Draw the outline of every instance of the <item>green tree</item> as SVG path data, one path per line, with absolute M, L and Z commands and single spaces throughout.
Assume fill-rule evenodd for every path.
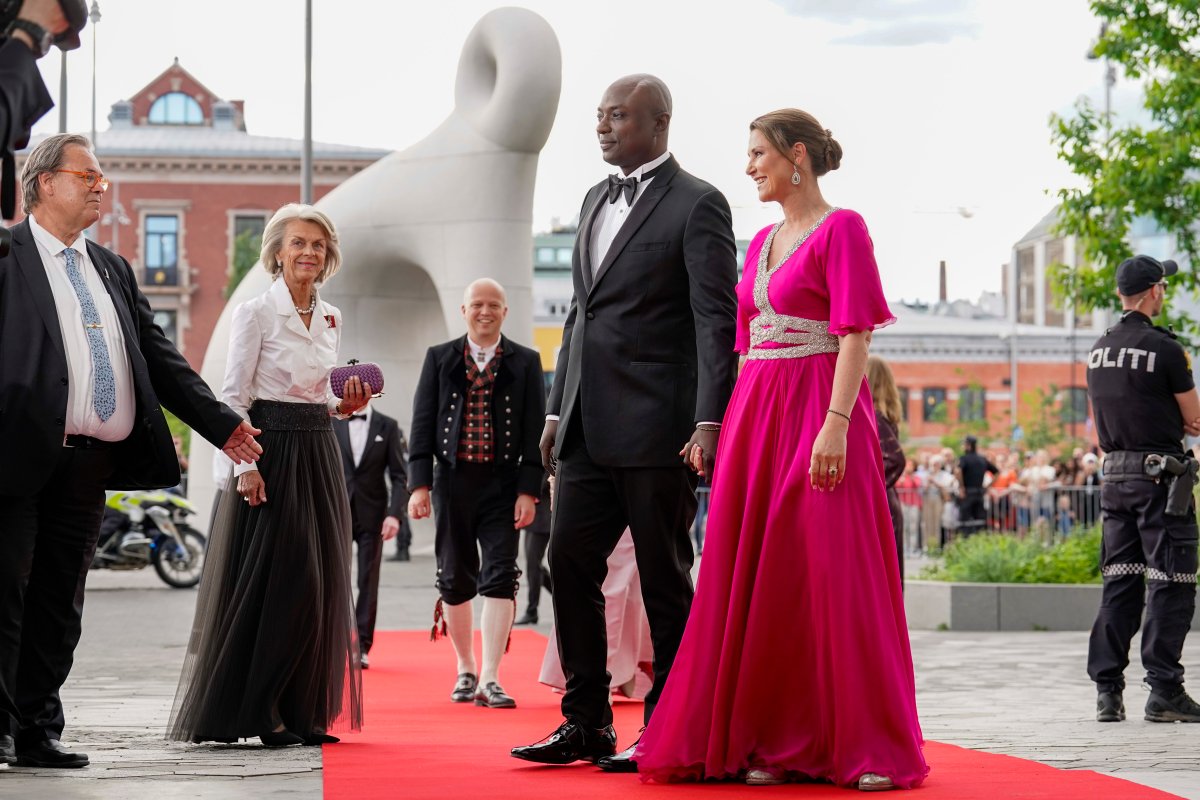
M 1141 81 L 1149 123 L 1126 122 L 1118 126 L 1084 98 L 1077 103 L 1074 117 L 1051 116 L 1051 126 L 1058 155 L 1085 184 L 1080 188 L 1065 188 L 1056 192 L 1061 202 L 1058 232 L 1077 236 L 1082 248 L 1081 268 L 1053 270 L 1060 295 L 1077 297 L 1082 308 L 1115 307 L 1115 267 L 1132 254 L 1127 240 L 1131 223 L 1142 216 L 1152 219 L 1164 232 L 1174 235 L 1178 252 L 1193 264 L 1200 264 L 1200 236 L 1193 226 L 1200 217 L 1200 61 L 1197 57 L 1197 44 L 1200 40 L 1200 0 L 1090 0 L 1091 9 L 1105 26 L 1094 55 L 1108 60 L 1129 79 Z M 1195 322 L 1181 315 L 1168 320 L 1193 339 L 1200 331 Z M 1195 271 L 1187 271 L 1172 283 L 1195 293 L 1199 285 Z
M 234 238 L 234 250 L 232 268 L 229 276 L 229 280 L 224 290 L 224 295 L 226 299 L 232 296 L 238 285 L 250 269 L 258 262 L 261 248 L 261 234 L 250 230 L 244 230 Z

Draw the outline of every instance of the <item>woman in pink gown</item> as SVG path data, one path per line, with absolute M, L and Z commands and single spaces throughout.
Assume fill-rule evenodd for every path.
M 780 202 L 785 221 L 760 232 L 751 243 L 739 289 L 738 349 L 747 357 L 723 423 L 715 467 L 704 562 L 685 634 L 664 692 L 634 755 L 643 780 L 739 779 L 756 785 L 815 779 L 866 790 L 916 787 L 927 773 L 916 710 L 914 676 L 872 400 L 863 375 L 871 330 L 895 321 L 885 302 L 867 228 L 858 213 L 828 206 L 815 179 L 840 165 L 841 149 L 833 137 L 805 112 L 788 109 L 761 116 L 751 124 L 748 174 L 757 182 L 760 200 Z M 696 453 L 684 452 L 694 467 L 700 462 Z

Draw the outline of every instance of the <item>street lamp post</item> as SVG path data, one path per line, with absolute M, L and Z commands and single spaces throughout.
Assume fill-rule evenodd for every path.
M 305 77 L 304 100 L 304 127 L 301 163 L 302 179 L 302 203 L 311 204 L 313 200 L 312 105 L 312 0 L 305 0 Z
M 93 41 L 92 86 L 91 131 L 91 139 L 93 148 L 97 147 L 96 141 L 97 133 L 96 123 L 97 111 L 96 73 L 97 57 L 97 44 L 96 27 L 101 19 L 101 15 L 97 0 L 93 0 L 88 17 L 92 23 Z

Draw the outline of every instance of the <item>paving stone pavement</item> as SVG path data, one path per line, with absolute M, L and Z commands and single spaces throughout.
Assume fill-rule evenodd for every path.
M 166 742 L 164 733 L 191 622 L 196 592 L 169 589 L 147 570 L 133 573 L 94 572 L 90 575 L 83 636 L 71 677 L 63 691 L 68 716 L 64 742 L 90 755 L 91 767 L 79 770 L 36 770 L 16 767 L 0 771 L 0 798 L 23 800 L 226 798 L 320 798 L 323 789 L 319 748 L 263 749 L 256 742 L 226 746 L 195 746 Z M 1146 693 L 1136 684 L 1141 671 L 1131 666 L 1126 699 L 1128 722 L 1103 725 L 1093 721 L 1094 690 L 1085 673 L 1086 632 L 970 633 L 915 631 L 912 636 L 920 713 L 927 738 L 977 749 L 1032 759 L 1058 767 L 1102 771 L 1195 800 L 1200 800 L 1200 725 L 1161 725 L 1141 720 Z M 434 601 L 432 557 L 427 547 L 418 549 L 411 563 L 384 561 L 379 618 L 380 629 L 423 629 L 429 625 Z M 1189 675 L 1200 674 L 1200 640 L 1193 636 L 1184 652 Z M 539 631 L 549 633 L 549 598 L 544 598 Z

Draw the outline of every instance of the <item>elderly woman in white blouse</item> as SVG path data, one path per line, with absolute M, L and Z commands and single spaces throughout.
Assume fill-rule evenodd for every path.
M 339 450 L 330 425 L 330 416 L 346 417 L 366 404 L 372 388 L 351 377 L 340 401 L 330 391 L 329 376 L 337 362 L 343 319 L 338 309 L 321 301 L 317 287 L 337 272 L 340 262 L 337 233 L 329 217 L 309 205 L 287 204 L 274 215 L 263 234 L 262 264 L 275 278 L 267 292 L 235 308 L 222 399 L 260 429 L 264 454 L 254 469 L 235 468 L 236 491 L 226 491 L 215 515 L 191 640 L 170 724 L 170 739 L 227 742 L 258 735 L 266 746 L 336 742 L 326 731 L 337 721 L 354 730 L 362 727 L 361 685 L 350 581 L 350 519 Z

